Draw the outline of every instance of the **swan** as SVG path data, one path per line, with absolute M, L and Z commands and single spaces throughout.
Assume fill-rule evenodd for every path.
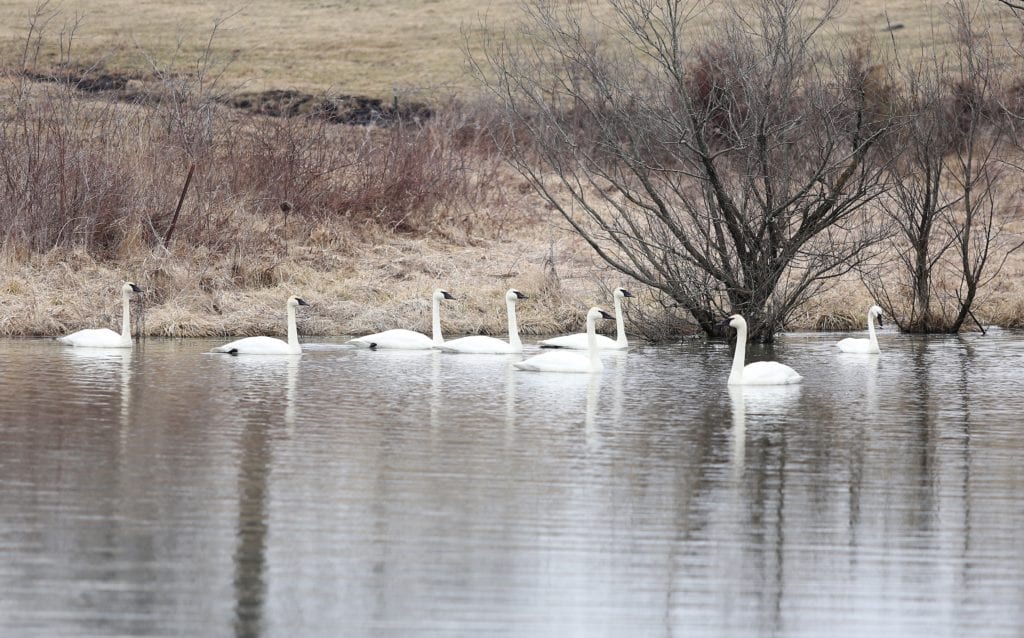
M 211 352 L 220 353 L 225 353 L 233 355 L 242 354 L 273 355 L 296 355 L 301 354 L 301 349 L 298 339 L 296 323 L 296 307 L 301 306 L 308 306 L 309 304 L 297 296 L 291 296 L 287 302 L 287 342 L 273 337 L 261 336 L 248 337 L 214 348 Z
M 455 299 L 450 293 L 444 290 L 436 289 L 432 296 L 432 338 L 428 337 L 422 333 L 406 329 L 394 329 L 349 340 L 347 343 L 360 347 L 391 349 L 431 349 L 444 343 L 441 331 L 440 314 L 440 302 L 446 299 L 450 300 Z
M 600 371 L 604 368 L 599 356 L 599 348 L 596 332 L 596 320 L 601 319 L 613 319 L 614 317 L 598 307 L 591 307 L 586 315 L 586 336 L 589 343 L 589 355 L 585 356 L 575 352 L 563 351 L 546 352 L 512 364 L 517 368 L 524 370 L 544 372 L 591 373 Z
M 872 305 L 869 309 L 867 314 L 868 338 L 845 338 L 841 340 L 836 344 L 842 352 L 847 353 L 872 354 L 879 354 L 880 351 L 875 331 L 874 320 L 877 317 L 879 327 L 882 327 L 882 309 L 876 305 Z
M 597 347 L 602 350 L 622 350 L 628 347 L 627 337 L 625 333 L 621 302 L 622 298 L 630 298 L 634 296 L 627 290 L 621 287 L 615 289 L 613 296 L 617 334 L 617 338 L 614 340 L 603 335 L 596 335 Z M 539 345 L 543 348 L 563 348 L 581 350 L 589 349 L 589 338 L 587 333 L 577 333 L 541 341 Z
M 727 325 L 737 330 L 737 339 L 731 372 L 728 378 L 728 385 L 781 385 L 798 383 L 803 379 L 796 371 L 788 366 L 772 361 L 760 361 L 745 365 L 745 349 L 747 334 L 747 324 L 743 317 L 737 313 L 722 322 L 723 325 Z
M 92 329 L 85 329 L 57 338 L 60 342 L 70 345 L 80 347 L 107 348 L 132 348 L 129 307 L 131 294 L 144 292 L 135 283 L 127 282 L 121 287 L 122 303 L 122 330 L 120 334 L 108 328 Z
M 508 320 L 508 329 L 509 341 L 505 342 L 494 337 L 478 335 L 464 337 L 445 342 L 436 347 L 446 352 L 476 354 L 514 354 L 522 352 L 522 344 L 518 332 L 518 327 L 516 317 L 516 301 L 520 299 L 527 299 L 527 296 L 515 289 L 509 289 L 505 296 Z

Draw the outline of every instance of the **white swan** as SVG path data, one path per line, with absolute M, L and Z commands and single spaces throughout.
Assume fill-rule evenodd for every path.
M 737 330 L 737 339 L 731 372 L 728 378 L 728 385 L 781 385 L 798 383 L 803 379 L 795 370 L 786 365 L 771 361 L 761 361 L 745 365 L 745 348 L 747 336 L 747 324 L 743 317 L 737 313 L 722 322 Z
M 129 307 L 131 294 L 144 292 L 135 283 L 127 282 L 121 287 L 122 299 L 122 330 L 120 334 L 108 328 L 92 329 L 85 329 L 57 338 L 63 343 L 79 347 L 108 348 L 132 348 Z
M 213 348 L 212 352 L 232 354 L 283 355 L 296 355 L 301 354 L 301 347 L 298 340 L 296 321 L 296 307 L 301 306 L 308 306 L 309 304 L 299 297 L 293 296 L 287 300 L 287 342 L 273 337 L 261 336 L 248 337 Z
M 589 343 L 588 356 L 568 351 L 562 351 L 546 352 L 512 364 L 517 368 L 524 370 L 544 372 L 590 373 L 599 372 L 604 368 L 600 359 L 596 331 L 596 321 L 603 318 L 608 319 L 614 318 L 600 308 L 592 307 L 586 315 L 586 336 Z
M 522 344 L 518 332 L 518 326 L 516 316 L 516 301 L 520 299 L 527 299 L 527 296 L 515 289 L 509 289 L 505 295 L 508 320 L 508 342 L 492 337 L 479 335 L 464 337 L 445 342 L 437 347 L 446 352 L 476 354 L 514 354 L 522 352 Z
M 836 344 L 842 352 L 847 353 L 870 354 L 879 354 L 880 351 L 875 331 L 874 320 L 876 317 L 880 328 L 882 325 L 882 309 L 876 305 L 872 305 L 869 309 L 867 314 L 868 338 L 845 338 L 841 340 Z
M 366 347 L 376 349 L 404 349 L 408 350 L 429 349 L 439 346 L 444 343 L 441 330 L 440 313 L 440 302 L 445 299 L 455 299 L 452 295 L 446 291 L 437 288 L 432 295 L 432 338 L 416 331 L 405 329 L 393 329 L 349 340 L 347 343 L 360 347 Z
M 603 335 L 596 335 L 597 347 L 602 350 L 620 350 L 628 348 L 628 341 L 625 332 L 621 301 L 625 297 L 634 297 L 629 291 L 623 288 L 616 288 L 613 295 L 617 335 L 615 340 Z M 570 335 L 557 337 L 539 342 L 541 348 L 563 348 L 581 350 L 589 349 L 589 338 L 587 333 L 577 333 Z

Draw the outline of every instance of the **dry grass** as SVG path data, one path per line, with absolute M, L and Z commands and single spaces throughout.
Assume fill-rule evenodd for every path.
M 518 306 L 522 333 L 531 335 L 578 330 L 584 310 L 591 305 L 610 306 L 610 288 L 619 285 L 621 279 L 594 262 L 587 251 L 566 236 L 557 258 L 557 278 L 548 264 L 550 227 L 534 223 L 516 237 L 457 246 L 430 237 L 388 236 L 350 248 L 313 247 L 306 237 L 288 241 L 287 255 L 258 253 L 243 256 L 216 254 L 200 247 L 177 250 L 172 258 L 158 250 L 122 260 L 98 260 L 81 250 L 62 250 L 20 259 L 6 253 L 0 279 L 0 335 L 58 335 L 84 327 L 119 326 L 120 308 L 117 291 L 122 281 L 131 279 L 147 290 L 135 312 L 136 329 L 147 335 L 182 337 L 226 335 L 283 334 L 283 301 L 292 294 L 301 294 L 312 306 L 300 312 L 300 333 L 321 335 L 364 334 L 394 327 L 405 327 L 430 333 L 430 294 L 435 287 L 445 287 L 458 298 L 442 307 L 443 327 L 447 334 L 505 334 L 506 324 L 503 295 L 512 286 L 530 296 Z M 264 285 L 252 285 L 272 257 L 276 262 Z
M 250 0 L 233 4 L 190 1 L 137 3 L 131 0 L 67 0 L 46 6 L 48 38 L 38 55 L 40 64 L 62 62 L 58 36 L 79 21 L 71 49 L 71 60 L 90 64 L 99 61 L 116 70 L 147 69 L 154 60 L 159 66 L 183 70 L 192 69 L 210 47 L 212 69 L 227 67 L 224 85 L 249 89 L 292 88 L 314 91 L 330 90 L 389 98 L 395 89 L 403 95 L 420 92 L 432 95 L 465 92 L 472 87 L 461 48 L 466 33 L 470 49 L 478 49 L 481 18 L 497 29 L 511 25 L 521 16 L 520 0 L 327 0 L 315 3 L 302 0 Z M 943 5 L 942 0 L 867 0 L 848 4 L 830 37 L 848 37 L 871 33 L 885 43 L 891 38 L 902 51 L 914 52 L 925 46 L 944 45 L 941 24 Z M 24 53 L 28 19 L 36 10 L 39 0 L 10 0 L 0 4 L 0 66 L 17 67 Z M 1009 11 L 992 2 L 986 8 L 998 26 L 1017 38 L 1021 29 Z M 726 3 L 714 2 L 697 26 L 712 24 Z M 599 18 L 608 19 L 610 10 L 607 2 L 588 0 Z M 892 34 L 885 31 L 888 25 L 900 25 Z

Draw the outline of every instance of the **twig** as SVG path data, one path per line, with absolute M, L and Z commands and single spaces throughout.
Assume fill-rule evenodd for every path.
M 194 162 L 190 167 L 185 182 L 169 227 L 163 239 L 163 244 L 166 248 L 175 229 L 183 203 L 185 197 L 187 193 L 195 168 Z
M 1012 2 L 1009 0 L 996 0 L 999 2 L 1012 9 L 1016 11 L 1024 11 L 1024 3 L 1016 2 Z

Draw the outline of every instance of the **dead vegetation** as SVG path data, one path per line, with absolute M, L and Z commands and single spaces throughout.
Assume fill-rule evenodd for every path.
M 448 334 L 504 333 L 503 292 L 512 285 L 531 296 L 519 309 L 525 335 L 580 330 L 582 308 L 609 302 L 611 288 L 623 284 L 641 294 L 628 308 L 630 332 L 658 341 L 697 330 L 692 318 L 674 302 L 627 281 L 602 264 L 524 179 L 504 165 L 500 152 L 518 131 L 507 127 L 495 106 L 482 102 L 384 100 L 294 89 L 226 90 L 209 47 L 189 73 L 152 63 L 145 72 L 109 70 L 106 63 L 73 64 L 64 56 L 51 66 L 21 66 L 0 79 L 0 218 L 0 335 L 51 335 L 102 322 L 116 324 L 116 287 L 130 277 L 147 289 L 138 318 L 142 335 L 195 336 L 280 333 L 280 300 L 292 293 L 302 293 L 315 307 L 299 315 L 302 334 L 359 334 L 399 326 L 428 330 L 430 290 L 441 284 L 460 297 L 442 311 Z M 872 299 L 853 272 L 833 288 L 814 295 L 789 315 L 785 329 L 853 329 Z M 1024 324 L 1019 260 L 1013 259 L 976 305 L 980 320 L 1008 326 Z

